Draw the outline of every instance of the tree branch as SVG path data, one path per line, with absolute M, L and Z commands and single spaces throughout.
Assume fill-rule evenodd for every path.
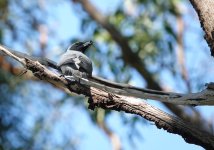
M 112 146 L 112 150 L 121 150 L 122 148 L 121 141 L 118 135 L 115 133 L 110 129 L 109 128 L 106 124 L 104 120 L 105 116 L 105 110 L 101 109 L 98 109 L 97 112 L 96 122 L 100 128 L 104 131 L 109 138 L 111 142 Z
M 116 94 L 118 95 L 129 96 L 137 98 L 154 100 L 162 102 L 170 103 L 178 105 L 195 105 L 193 106 L 200 105 L 214 105 L 214 99 L 213 101 L 214 93 L 214 83 L 212 83 L 208 84 L 206 89 L 200 92 L 196 93 L 184 94 L 169 92 L 165 92 L 161 91 L 142 88 L 135 87 L 130 85 L 126 84 L 117 83 L 110 81 L 97 77 L 88 77 L 88 79 L 84 78 L 74 77 L 74 79 L 79 78 L 77 79 L 80 83 L 89 87 L 93 87 L 107 92 Z M 29 59 L 36 60 L 33 57 L 23 53 L 23 57 L 19 58 L 19 57 L 21 53 L 19 51 L 19 55 L 14 55 L 15 53 L 14 54 L 15 50 L 10 52 L 6 47 L 0 45 L 0 50 L 4 52 L 6 54 L 12 57 L 18 61 L 21 61 L 24 66 L 26 66 L 26 61 L 23 60 L 27 58 Z M 47 60 L 49 59 L 44 58 Z M 46 64 L 48 63 L 43 63 Z
M 90 15 L 92 19 L 93 19 L 104 28 L 105 28 L 121 48 L 123 56 L 124 61 L 134 67 L 143 77 L 146 80 L 148 88 L 157 90 L 161 91 L 162 89 L 160 85 L 155 81 L 152 75 L 147 69 L 144 64 L 140 59 L 137 54 L 134 53 L 131 49 L 126 38 L 111 24 L 110 24 L 105 16 L 100 12 L 87 0 L 72 0 L 75 2 L 79 2 L 87 13 Z M 186 113 L 184 109 L 180 107 L 167 103 L 163 103 L 168 109 L 181 118 L 185 120 L 194 124 L 197 124 L 197 126 L 206 130 L 210 132 L 210 131 L 206 126 L 207 123 L 204 122 L 206 122 L 203 118 L 193 119 L 191 118 L 193 117 Z M 203 124 L 204 126 L 201 125 Z
M 67 92 L 72 92 L 78 94 L 82 94 L 89 97 L 89 106 L 92 110 L 96 107 L 100 107 L 105 109 L 109 109 L 119 111 L 126 111 L 124 112 L 135 114 L 155 123 L 158 128 L 162 128 L 167 131 L 171 133 L 178 134 L 182 136 L 186 142 L 194 144 L 199 145 L 207 149 L 214 149 L 214 137 L 206 132 L 202 131 L 178 118 L 168 114 L 150 105 L 143 101 L 140 101 L 131 97 L 127 96 L 118 95 L 107 92 L 103 89 L 101 90 L 97 88 L 89 86 L 87 85 L 92 85 L 91 82 L 93 82 L 83 78 L 74 77 L 78 78 L 76 83 L 70 84 L 65 78 L 61 77 L 55 73 L 52 72 L 38 62 L 27 58 L 19 58 L 14 55 L 8 50 L 4 48 L 0 47 L 0 50 L 7 54 L 9 56 L 15 59 L 21 63 L 25 67 L 29 70 L 33 72 L 34 75 L 40 79 L 50 83 L 54 85 L 63 89 Z
M 214 56 L 214 11 L 213 7 L 214 5 L 214 1 L 212 0 L 190 0 L 191 3 L 197 13 L 202 27 L 205 33 L 205 38 L 209 46 L 211 51 L 211 55 Z
M 177 22 L 177 33 L 178 31 L 177 36 L 177 59 L 180 69 L 181 76 L 183 79 L 187 87 L 189 93 L 191 90 L 191 86 L 188 73 L 185 63 L 185 56 L 183 40 L 184 24 L 184 22 L 181 15 L 177 15 L 179 16 L 176 16 Z
M 91 81 L 90 77 L 89 79 L 82 79 L 82 83 L 108 92 L 120 95 L 126 96 L 130 96 L 138 98 L 145 99 L 157 100 L 157 101 L 169 103 L 179 105 L 214 105 L 214 99 L 213 101 L 214 93 L 214 83 L 211 83 L 207 84 L 207 88 L 204 90 L 200 92 L 196 93 L 184 94 L 169 92 L 164 92 L 155 90 L 140 88 L 125 84 L 120 84 L 116 83 L 106 80 L 103 81 L 105 82 L 100 82 L 103 80 L 100 80 L 93 82 L 93 77 Z

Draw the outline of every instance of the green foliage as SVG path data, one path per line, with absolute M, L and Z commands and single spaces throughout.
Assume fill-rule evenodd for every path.
M 151 75 L 158 78 L 163 70 L 168 70 L 171 74 L 175 75 L 175 50 L 177 42 L 176 21 L 177 17 L 182 15 L 178 8 L 181 0 L 134 0 L 130 2 L 134 9 L 128 8 L 132 6 L 130 5 L 125 6 L 124 2 L 111 14 L 107 14 L 108 21 L 116 27 L 123 35 L 127 39 L 132 50 L 144 63 L 148 70 L 151 71 Z M 82 97 L 72 99 L 73 104 L 69 104 L 70 96 L 64 94 L 54 102 L 50 100 L 51 96 L 55 92 L 49 92 L 53 89 L 43 84 L 39 85 L 40 90 L 31 90 L 28 94 L 37 99 L 44 99 L 44 101 L 39 103 L 36 111 L 40 111 L 43 107 L 47 106 L 48 113 L 43 112 L 37 116 L 33 122 L 34 124 L 30 130 L 28 136 L 22 133 L 23 130 L 27 130 L 25 124 L 21 124 L 22 118 L 26 113 L 23 108 L 18 107 L 14 102 L 19 96 L 29 103 L 29 99 L 19 94 L 21 88 L 26 95 L 26 90 L 23 90 L 25 84 L 19 84 L 22 82 L 10 74 L 0 71 L 0 108 L 4 107 L 4 109 L 0 109 L 2 114 L 0 120 L 0 127 L 1 141 L 0 146 L 4 149 L 45 149 L 48 141 L 54 141 L 54 136 L 48 136 L 60 122 L 68 124 L 59 118 L 49 119 L 50 112 L 55 113 L 60 116 L 60 109 L 71 105 L 70 110 L 73 107 L 80 107 L 86 110 L 90 113 L 90 117 L 94 124 L 97 124 L 98 120 L 105 122 L 106 117 L 111 115 L 111 111 L 98 111 L 92 112 L 87 110 L 87 104 L 83 103 Z M 99 76 L 120 82 L 129 83 L 135 81 L 136 75 L 134 68 L 124 61 L 121 49 L 108 32 L 91 19 L 88 15 L 80 13 L 81 23 L 80 27 L 84 36 L 88 35 L 87 39 L 92 39 L 95 43 L 95 48 L 87 52 L 88 56 L 93 59 L 94 69 Z M 28 47 L 28 40 L 38 40 L 38 25 L 44 24 L 49 27 L 48 17 L 53 15 L 54 11 L 50 14 L 41 7 L 38 1 L 31 2 L 20 0 L 0 0 L 0 42 L 5 42 L 5 38 L 13 43 L 18 43 L 24 47 Z M 137 129 L 133 128 L 139 121 L 139 117 L 129 117 L 122 115 L 122 119 L 125 125 L 131 128 L 130 132 L 139 137 Z M 65 130 L 65 141 L 61 144 L 51 143 L 52 147 L 56 146 L 60 149 L 72 147 L 76 144 L 69 143 L 68 130 Z M 14 133 L 18 135 L 16 140 L 21 142 L 20 146 L 14 145 L 9 142 L 11 138 L 6 135 Z M 46 7 L 50 8 L 56 4 L 60 4 L 56 1 L 47 1 Z M 20 108 L 20 113 L 16 116 L 10 112 L 12 108 Z M 69 43 L 78 40 L 84 40 L 78 37 L 69 39 Z M 33 45 L 33 50 L 40 48 L 39 42 Z M 56 45 L 65 42 L 53 40 Z M 53 36 L 57 28 L 50 31 Z M 9 123 L 1 120 L 6 120 L 10 115 Z M 29 84 L 35 88 L 35 83 Z M 23 103 L 24 109 L 27 104 Z M 48 128 L 44 125 L 49 123 Z M 132 134 L 130 134 L 130 138 L 133 138 Z M 48 47 L 52 43 L 48 43 Z
M 130 11 L 129 5 L 125 7 L 119 6 L 117 10 L 112 14 L 108 14 L 108 20 L 129 40 L 130 47 L 132 48 L 133 52 L 137 54 L 146 64 L 146 66 L 149 70 L 153 67 L 152 71 L 155 73 L 159 72 L 165 68 L 173 74 L 174 70 L 172 66 L 174 65 L 175 50 L 177 41 L 176 24 L 175 24 L 177 17 L 181 15 L 178 9 L 180 1 L 178 0 L 140 0 L 136 1 L 132 1 L 133 8 L 131 13 Z M 121 55 L 120 49 L 117 45 L 112 39 L 108 32 L 103 29 L 98 27 L 99 28 L 94 28 L 93 34 L 95 41 L 102 43 L 100 47 L 98 44 L 98 49 L 104 49 L 100 53 L 101 56 L 107 56 L 108 59 L 98 57 L 95 53 L 93 59 L 98 68 L 99 67 L 102 66 L 104 62 L 109 66 L 108 72 L 111 72 L 117 81 L 117 77 L 119 76 L 121 82 L 127 82 L 131 79 L 130 68 L 123 60 Z M 82 21 L 82 26 L 88 27 L 91 33 L 91 26 L 94 26 L 94 22 L 86 16 Z M 129 77 L 123 80 L 120 77 L 125 74 Z M 86 31 L 87 27 L 83 29 Z

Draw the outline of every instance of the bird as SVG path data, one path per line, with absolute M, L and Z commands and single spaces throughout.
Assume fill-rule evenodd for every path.
M 59 59 L 58 63 L 55 62 L 47 58 L 45 58 L 30 56 L 21 52 L 20 52 L 10 49 L 10 53 L 11 52 L 15 55 L 22 58 L 26 58 L 31 59 L 35 61 L 39 61 L 43 65 L 51 67 L 57 70 L 61 73 L 61 75 L 65 77 L 74 76 L 85 77 L 92 76 L 93 67 L 92 66 L 92 61 L 84 54 L 87 49 L 92 45 L 93 45 L 93 41 L 89 40 L 91 41 L 82 42 L 78 42 L 74 43 L 67 48 L 67 51 L 60 56 Z
M 92 41 L 89 41 L 85 42 L 77 42 L 68 47 L 67 51 L 59 57 L 59 62 L 57 63 L 47 58 L 45 58 L 30 56 L 24 53 L 13 50 L 4 46 L 0 44 L 0 46 L 5 48 L 9 50 L 10 52 L 18 57 L 23 58 L 27 58 L 36 61 L 40 62 L 41 64 L 51 68 L 55 69 L 61 73 L 71 84 L 73 81 L 76 82 L 76 77 L 72 78 L 73 76 L 77 76 L 85 78 L 85 77 L 89 79 L 90 81 L 103 84 L 109 87 L 124 89 L 125 90 L 125 94 L 129 93 L 129 95 L 131 90 L 137 98 L 136 94 L 137 92 L 141 92 L 149 94 L 157 94 L 161 95 L 170 96 L 174 98 L 176 97 L 177 98 L 182 97 L 178 94 L 172 94 L 167 92 L 159 91 L 148 89 L 135 87 L 127 84 L 119 83 L 118 83 L 101 78 L 100 77 L 92 76 L 93 67 L 92 66 L 92 61 L 84 54 L 85 52 L 93 43 Z M 5 55 L 4 52 L 0 51 L 0 55 Z M 208 88 L 212 87 L 208 85 Z M 116 89 L 116 95 L 118 91 Z
M 58 67 L 62 73 L 62 74 L 64 77 L 75 76 L 83 77 L 85 78 L 89 76 L 92 76 L 93 67 L 92 66 L 92 61 L 84 54 L 85 52 L 93 43 L 92 41 L 89 41 L 85 42 L 77 42 L 68 47 L 67 51 L 63 54 L 61 55 L 59 60 L 57 64 Z

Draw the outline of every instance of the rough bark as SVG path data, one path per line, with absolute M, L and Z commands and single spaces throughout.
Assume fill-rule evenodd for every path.
M 74 0 L 72 1 L 78 2 L 82 5 L 84 9 L 91 17 L 93 19 L 100 25 L 109 32 L 109 34 L 113 37 L 111 38 L 117 42 L 117 43 L 121 48 L 123 56 L 124 61 L 134 67 L 143 77 L 147 83 L 147 88 L 152 89 L 159 90 L 159 91 L 163 90 L 159 84 L 155 81 L 152 75 L 147 69 L 145 65 L 140 59 L 137 54 L 134 53 L 130 47 L 127 40 L 113 25 L 109 23 L 107 19 L 102 13 L 98 11 L 96 7 L 95 7 L 87 0 Z M 169 103 L 163 103 L 168 109 L 176 115 L 183 119 L 196 125 L 199 127 L 204 129 L 209 132 L 211 131 L 207 126 L 206 120 L 202 118 L 198 117 L 197 119 L 193 119 L 190 115 L 185 112 L 185 109 L 178 106 L 173 105 Z
M 82 94 L 89 97 L 89 109 L 93 109 L 96 107 L 100 107 L 106 109 L 114 110 L 119 111 L 123 111 L 129 113 L 138 115 L 146 119 L 155 123 L 158 128 L 162 128 L 168 132 L 180 135 L 183 137 L 186 142 L 202 146 L 206 149 L 214 149 L 214 137 L 211 135 L 203 131 L 198 129 L 194 126 L 186 122 L 185 122 L 178 118 L 168 114 L 150 105 L 143 101 L 127 96 L 118 95 L 107 92 L 104 90 L 102 90 L 92 87 L 86 85 L 90 85 L 89 81 L 83 78 L 76 77 L 76 82 L 71 84 L 63 77 L 61 77 L 40 64 L 39 62 L 35 61 L 25 58 L 20 58 L 10 53 L 7 49 L 1 48 L 7 55 L 13 58 L 22 64 L 27 69 L 31 71 L 34 75 L 40 79 L 50 83 L 62 89 L 67 92 L 72 92 L 78 94 Z
M 200 22 L 201 25 L 205 33 L 205 36 L 204 36 L 210 48 L 211 54 L 213 57 L 214 55 L 214 1 L 212 0 L 190 0 L 191 3 L 198 15 Z

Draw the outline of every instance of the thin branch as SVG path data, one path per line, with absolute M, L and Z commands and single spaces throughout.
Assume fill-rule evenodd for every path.
M 96 121 L 98 125 L 106 134 L 109 138 L 111 142 L 112 146 L 112 150 L 120 150 L 122 149 L 121 142 L 121 141 L 118 135 L 110 129 L 109 128 L 106 124 L 104 119 L 105 117 L 105 110 L 101 109 L 99 109 L 98 108 L 97 113 Z
M 25 60 L 22 58 L 20 58 L 12 53 L 8 50 L 7 51 L 7 47 L 6 49 L 3 45 L 0 45 L 0 48 L 2 52 L 9 56 L 13 58 L 19 62 L 24 66 L 26 65 Z
M 155 81 L 152 75 L 147 69 L 144 64 L 140 59 L 137 54 L 134 53 L 131 49 L 128 43 L 128 41 L 107 19 L 101 12 L 97 10 L 97 8 L 92 5 L 90 1 L 86 0 L 73 0 L 74 2 L 78 2 L 82 5 L 84 9 L 91 17 L 93 19 L 105 29 L 107 30 L 112 37 L 112 38 L 121 48 L 123 56 L 124 61 L 134 67 L 143 77 L 147 83 L 147 88 L 153 89 L 161 91 L 162 89 L 160 85 Z M 197 124 L 197 126 L 204 129 L 208 131 L 207 127 L 202 127 L 201 124 L 207 124 L 205 120 L 202 118 L 197 120 L 193 119 L 192 118 L 189 114 L 185 112 L 184 108 L 179 107 L 175 105 L 173 105 L 169 103 L 163 103 L 169 110 L 181 118 L 185 120 L 194 124 Z
M 183 79 L 184 80 L 187 87 L 189 93 L 191 90 L 191 86 L 188 73 L 185 63 L 185 58 L 184 49 L 183 38 L 184 26 L 184 22 L 181 15 L 180 15 L 178 16 L 177 17 L 177 44 L 178 42 L 177 47 L 177 57 L 178 63 L 180 67 L 181 71 L 181 75 Z
M 62 88 L 67 92 L 69 91 L 78 94 L 82 94 L 89 97 L 89 106 L 92 110 L 96 107 L 100 107 L 105 109 L 109 109 L 119 111 L 126 111 L 124 112 L 135 114 L 155 123 L 158 128 L 162 128 L 167 131 L 171 133 L 178 134 L 182 136 L 186 142 L 202 146 L 206 149 L 214 149 L 214 137 L 207 133 L 198 129 L 194 126 L 187 123 L 178 118 L 168 114 L 150 105 L 143 101 L 138 100 L 128 96 L 123 96 L 110 93 L 93 87 L 88 86 L 86 85 L 90 85 L 90 81 L 82 78 L 78 78 L 76 82 L 71 85 L 65 78 L 61 77 L 54 73 L 49 70 L 38 62 L 27 58 L 24 59 L 16 57 L 6 49 L 1 50 L 5 52 L 8 56 L 12 57 L 24 65 L 27 69 L 32 71 L 34 75 L 40 79 Z M 87 84 L 81 84 L 82 81 Z

